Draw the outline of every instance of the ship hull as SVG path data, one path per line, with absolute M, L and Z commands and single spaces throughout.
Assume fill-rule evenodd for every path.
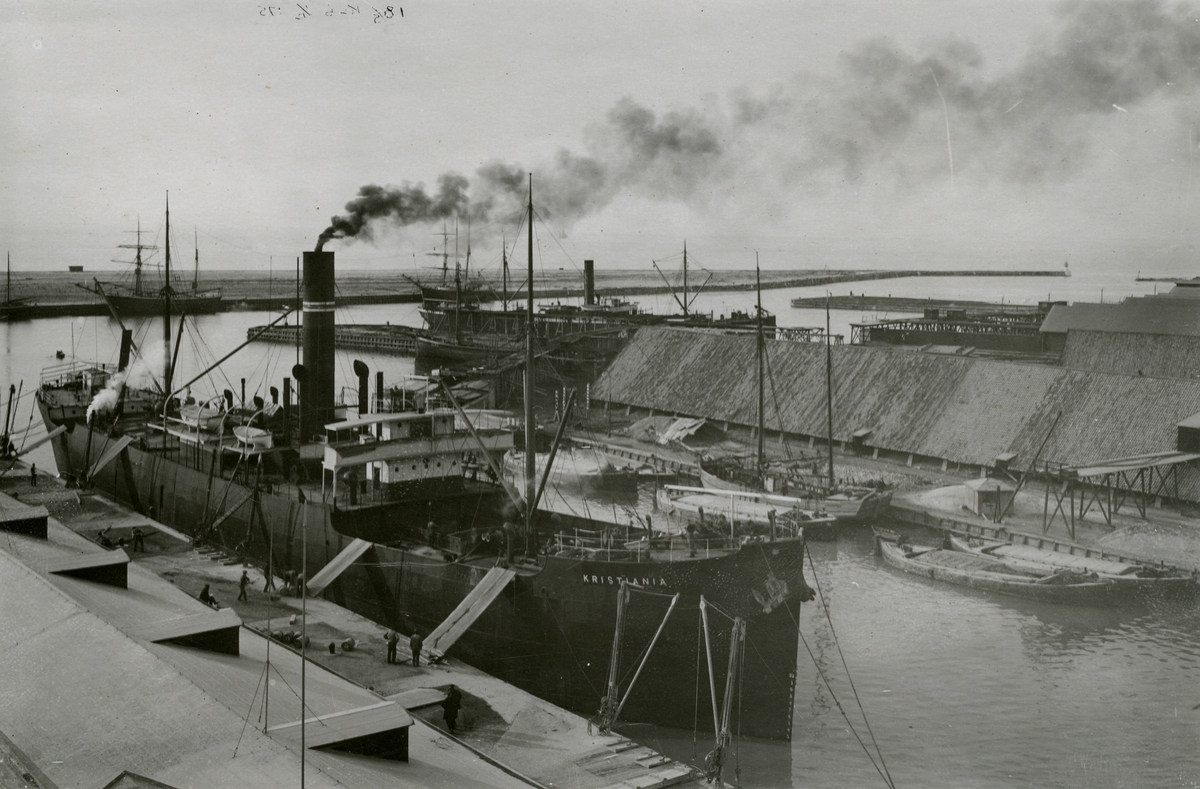
M 121 317 L 160 317 L 164 311 L 164 300 L 159 296 L 130 296 L 116 295 L 109 293 L 107 298 Z M 219 313 L 223 310 L 223 302 L 221 296 L 196 296 L 176 295 L 171 298 L 170 306 L 172 315 L 186 314 L 190 315 Z
M 721 611 L 747 619 L 747 642 L 742 689 L 743 735 L 780 739 L 790 738 L 796 666 L 799 604 L 806 587 L 802 577 L 803 542 L 752 543 L 736 552 L 710 559 L 669 562 L 614 562 L 555 556 L 541 557 L 540 568 L 521 572 L 452 649 L 454 655 L 506 681 L 571 710 L 590 716 L 600 705 L 616 621 L 616 599 L 622 577 L 655 594 L 633 594 L 624 631 L 625 650 L 620 676 L 628 676 L 665 615 L 669 595 L 682 595 L 623 712 L 622 720 L 692 729 L 699 698 L 699 727 L 711 729 L 707 666 L 698 611 L 701 593 Z M 210 475 L 204 460 L 150 450 L 134 442 L 91 478 L 92 487 L 184 533 L 222 545 L 281 574 L 284 569 L 302 570 L 311 578 L 357 536 L 377 544 L 326 589 L 326 597 L 384 626 L 426 633 L 448 616 L 495 561 L 448 562 L 429 549 L 412 550 L 378 543 L 421 535 L 429 519 L 458 528 L 495 528 L 503 504 L 497 492 L 465 492 L 451 499 L 418 499 L 344 511 L 312 499 L 304 503 L 289 484 L 259 493 L 256 508 L 251 487 Z M 108 435 L 76 422 L 52 443 L 60 472 L 78 475 L 102 454 Z M 723 687 L 731 620 L 712 610 L 709 619 L 718 697 Z M 214 530 L 204 525 L 219 520 Z

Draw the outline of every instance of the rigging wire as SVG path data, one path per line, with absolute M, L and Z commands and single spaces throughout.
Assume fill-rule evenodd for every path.
M 817 593 L 821 596 L 823 609 L 840 658 L 847 677 L 848 683 L 853 693 L 872 743 L 878 755 L 889 785 L 895 787 L 887 767 L 885 761 L 867 717 L 841 648 L 829 611 L 810 552 L 805 543 L 805 550 L 817 589 Z

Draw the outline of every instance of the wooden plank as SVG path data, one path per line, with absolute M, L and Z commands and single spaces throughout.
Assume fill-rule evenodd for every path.
M 516 574 L 514 570 L 497 566 L 490 569 L 487 573 L 448 617 L 432 631 L 425 641 L 425 648 L 433 658 L 438 657 L 451 647 L 499 595 Z
M 101 470 L 118 457 L 122 450 L 124 450 L 134 439 L 130 436 L 123 436 L 107 448 L 101 456 L 88 471 L 88 479 L 92 478 Z
M 335 580 L 356 560 L 372 547 L 373 543 L 356 537 L 332 560 L 328 563 L 306 584 L 308 592 L 313 595 L 318 595 Z

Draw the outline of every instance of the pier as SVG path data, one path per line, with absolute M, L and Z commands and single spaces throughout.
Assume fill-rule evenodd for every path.
M 824 309 L 828 303 L 829 309 L 852 311 L 868 311 L 907 314 L 923 314 L 929 310 L 937 310 L 943 314 L 947 311 L 959 311 L 970 317 L 985 315 L 1035 316 L 1043 313 L 1043 305 L 1025 305 L 978 301 L 931 299 L 902 297 L 857 295 L 852 294 L 847 296 L 815 297 L 805 297 L 793 299 L 791 304 L 793 308 L 813 309 Z
M 351 325 L 335 327 L 335 344 L 338 349 L 355 350 L 371 353 L 408 357 L 416 357 L 417 339 L 423 332 L 411 326 L 390 325 Z M 247 330 L 247 338 L 265 342 L 297 346 L 301 343 L 301 328 L 296 326 L 276 326 L 272 327 L 256 326 Z

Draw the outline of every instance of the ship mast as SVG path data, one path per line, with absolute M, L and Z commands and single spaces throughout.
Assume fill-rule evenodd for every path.
M 689 311 L 688 286 L 688 273 L 687 262 L 686 239 L 683 248 L 683 283 L 682 287 L 683 293 L 683 300 L 682 305 L 685 318 L 688 317 Z
M 533 227 L 532 176 L 529 174 L 528 230 L 527 297 L 526 322 L 526 363 L 524 400 L 525 422 L 525 476 L 526 484 L 525 531 L 527 540 L 532 539 L 534 515 L 533 509 L 536 486 L 535 441 L 536 426 L 534 414 L 535 377 L 534 372 L 535 353 L 534 355 Z
M 763 331 L 763 314 L 761 296 L 761 282 L 758 255 L 756 251 L 757 324 L 757 356 L 758 416 L 757 469 L 761 478 L 765 470 L 765 399 L 764 376 L 765 339 Z
M 832 388 L 832 372 L 829 295 L 827 292 L 826 309 L 827 326 L 826 335 L 826 373 L 827 395 L 827 434 L 829 489 L 834 487 L 833 431 Z
M 507 313 L 509 300 L 508 295 L 508 264 L 506 252 L 506 239 L 502 239 L 502 277 L 503 299 L 503 310 Z
M 194 239 L 195 257 L 194 276 L 192 286 L 192 291 L 195 292 L 198 290 L 198 231 L 194 228 Z
M 163 300 L 164 307 L 163 318 L 164 366 L 164 391 L 168 393 L 172 391 L 171 386 L 172 375 L 171 364 L 171 341 L 172 333 L 170 311 L 170 256 L 169 191 L 166 200 L 165 241 L 164 275 Z

